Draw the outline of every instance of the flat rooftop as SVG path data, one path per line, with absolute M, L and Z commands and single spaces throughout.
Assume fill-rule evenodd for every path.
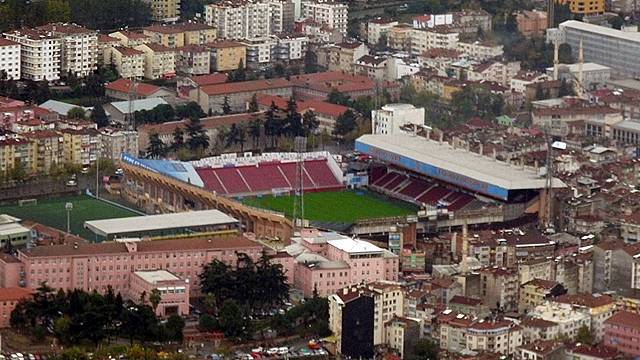
M 365 241 L 356 239 L 346 238 L 345 239 L 333 240 L 329 240 L 328 244 L 350 254 L 361 254 L 378 253 L 382 253 L 382 249 L 377 246 Z
M 168 214 L 152 215 L 145 216 L 86 221 L 84 227 L 98 235 L 105 236 L 130 233 L 135 233 L 204 226 L 215 226 L 237 224 L 238 220 L 225 214 L 218 210 L 202 210 Z
M 524 168 L 496 160 L 490 157 L 467 151 L 466 149 L 455 148 L 448 143 L 429 140 L 423 137 L 404 134 L 398 135 L 364 135 L 356 140 L 356 149 L 370 155 L 440 180 L 468 188 L 472 190 L 506 198 L 505 190 L 543 189 L 545 185 L 545 178 L 539 175 L 534 168 Z M 553 187 L 566 187 L 561 180 L 554 178 Z M 503 191 L 496 191 L 495 187 L 499 187 Z
M 559 24 L 559 29 L 568 28 L 573 29 L 581 31 L 588 32 L 621 40 L 629 42 L 640 42 L 640 32 L 623 31 L 606 27 L 574 20 L 569 20 Z
M 159 282 L 168 281 L 173 281 L 180 280 L 180 278 L 172 273 L 166 270 L 153 270 L 149 271 L 135 271 L 134 273 L 148 283 L 155 284 Z

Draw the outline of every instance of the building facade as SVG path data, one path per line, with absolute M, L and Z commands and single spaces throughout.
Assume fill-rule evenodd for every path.
M 9 40 L 20 44 L 21 48 L 21 68 L 20 73 L 22 78 L 35 81 L 54 81 L 60 79 L 62 39 L 50 33 L 46 33 L 31 29 L 21 29 L 4 34 L 5 38 Z

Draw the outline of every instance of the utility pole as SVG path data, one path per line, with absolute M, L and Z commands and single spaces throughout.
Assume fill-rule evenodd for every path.
M 306 150 L 306 137 L 297 136 L 294 140 L 294 148 L 297 154 L 296 169 L 296 174 L 295 178 L 293 219 L 294 223 L 294 229 L 304 229 L 304 180 L 305 176 L 304 163 L 304 154 Z
M 70 233 L 70 213 L 73 208 L 73 203 L 69 202 L 68 201 L 65 205 L 65 209 L 67 214 L 67 233 Z

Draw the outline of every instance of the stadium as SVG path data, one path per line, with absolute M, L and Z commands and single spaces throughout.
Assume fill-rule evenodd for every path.
M 189 162 L 139 159 L 123 154 L 122 162 L 126 180 L 123 194 L 127 199 L 151 213 L 175 212 L 196 209 L 217 208 L 239 219 L 243 229 L 267 238 L 286 239 L 292 233 L 293 197 L 302 182 L 305 195 L 305 217 L 312 225 L 356 234 L 381 235 L 389 233 L 398 224 L 414 223 L 418 233 L 430 233 L 441 229 L 467 225 L 501 223 L 535 217 L 541 207 L 541 193 L 545 188 L 546 181 L 535 169 L 516 166 L 416 135 L 365 135 L 356 140 L 355 150 L 372 158 L 362 171 L 345 173 L 339 157 L 326 152 L 243 154 L 225 154 Z M 563 187 L 561 180 L 553 179 L 552 187 Z

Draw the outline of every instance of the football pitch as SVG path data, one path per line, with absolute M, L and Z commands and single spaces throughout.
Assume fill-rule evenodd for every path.
M 84 195 L 82 196 L 66 197 L 51 199 L 38 199 L 36 204 L 32 204 L 20 206 L 16 204 L 4 205 L 0 206 L 0 213 L 6 213 L 24 220 L 29 220 L 62 230 L 66 232 L 67 222 L 65 205 L 68 201 L 73 204 L 73 208 L 70 213 L 70 232 L 89 240 L 93 240 L 94 236 L 91 232 L 83 228 L 84 221 L 92 220 L 125 217 L 138 216 L 138 214 L 120 207 L 103 202 Z
M 416 213 L 418 208 L 410 204 L 396 200 L 388 199 L 368 191 L 358 190 L 356 191 L 339 191 L 306 193 L 304 197 L 304 204 L 305 218 L 314 221 L 341 223 L 352 223 L 358 220 L 407 215 Z M 248 205 L 272 210 L 284 213 L 287 217 L 291 217 L 293 212 L 294 197 L 290 195 L 277 196 L 268 195 L 260 197 L 245 198 L 243 202 Z

